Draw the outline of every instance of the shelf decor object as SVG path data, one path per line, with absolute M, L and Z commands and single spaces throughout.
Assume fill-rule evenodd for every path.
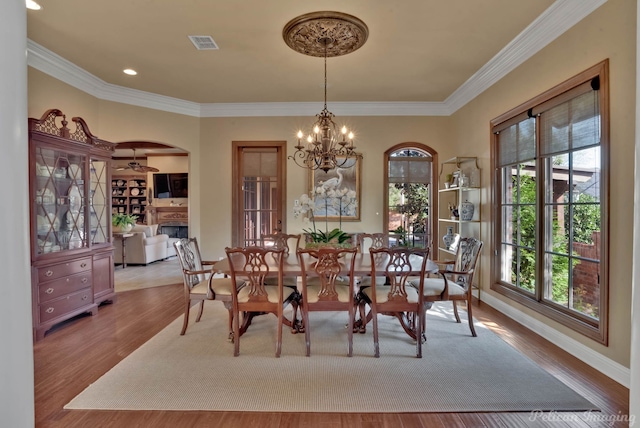
M 29 157 L 30 227 L 33 314 L 33 330 L 34 340 L 42 339 L 53 326 L 85 312 L 95 314 L 100 303 L 115 301 L 113 266 L 113 248 L 111 234 L 112 190 L 109 185 L 111 165 L 115 144 L 99 139 L 91 133 L 83 119 L 74 116 L 75 132 L 68 128 L 66 117 L 60 110 L 50 109 L 39 119 L 29 118 Z

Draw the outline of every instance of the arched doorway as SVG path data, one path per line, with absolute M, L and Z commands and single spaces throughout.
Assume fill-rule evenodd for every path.
M 112 186 L 112 205 L 114 212 L 124 212 L 136 215 L 140 224 L 158 224 L 158 233 L 168 234 L 171 238 L 184 238 L 189 236 L 188 228 L 189 182 L 189 153 L 182 149 L 160 143 L 145 141 L 129 141 L 118 143 L 113 157 Z

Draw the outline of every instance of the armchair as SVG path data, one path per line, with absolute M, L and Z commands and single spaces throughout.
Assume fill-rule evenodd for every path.
M 216 278 L 212 269 L 216 262 L 202 260 L 196 238 L 177 240 L 174 245 L 181 267 L 183 275 L 185 305 L 183 326 L 180 335 L 185 335 L 188 325 L 190 308 L 194 302 L 199 300 L 200 304 L 196 322 L 200 321 L 203 312 L 205 300 L 218 300 L 223 302 L 229 313 L 229 339 L 232 340 L 232 324 L 233 320 L 232 299 L 232 290 L 233 284 L 230 278 Z M 242 288 L 243 283 L 237 285 Z
M 472 285 L 477 261 L 483 245 L 482 241 L 472 237 L 460 238 L 454 260 L 448 261 L 433 261 L 439 265 L 443 265 L 444 269 L 439 270 L 438 277 L 430 277 L 424 278 L 424 284 L 425 302 L 444 301 L 452 301 L 456 322 L 461 322 L 458 312 L 457 301 L 466 301 L 469 326 L 473 337 L 477 336 L 473 323 L 472 310 Z M 418 286 L 420 279 L 415 279 L 410 282 L 414 287 Z

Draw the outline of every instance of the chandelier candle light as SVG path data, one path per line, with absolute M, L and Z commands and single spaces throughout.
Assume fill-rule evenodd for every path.
M 368 28 L 364 22 L 354 16 L 338 12 L 314 12 L 297 17 L 286 24 L 283 30 L 283 37 L 288 46 L 298 52 L 306 55 L 324 58 L 324 108 L 317 116 L 311 132 L 305 138 L 302 130 L 297 133 L 298 142 L 295 147 L 296 151 L 290 158 L 299 166 L 314 170 L 321 169 L 326 172 L 337 167 L 345 165 L 349 159 L 357 157 L 353 143 L 354 135 L 343 126 L 340 133 L 333 119 L 336 116 L 327 109 L 327 57 L 341 56 L 353 52 L 364 44 L 368 37 Z

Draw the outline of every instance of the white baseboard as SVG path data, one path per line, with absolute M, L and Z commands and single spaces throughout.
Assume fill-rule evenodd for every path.
M 621 365 L 579 342 L 565 335 L 560 332 L 494 297 L 487 293 L 482 293 L 482 297 L 481 301 L 497 310 L 546 339 L 570 354 L 619 383 L 627 388 L 630 388 L 630 369 Z

